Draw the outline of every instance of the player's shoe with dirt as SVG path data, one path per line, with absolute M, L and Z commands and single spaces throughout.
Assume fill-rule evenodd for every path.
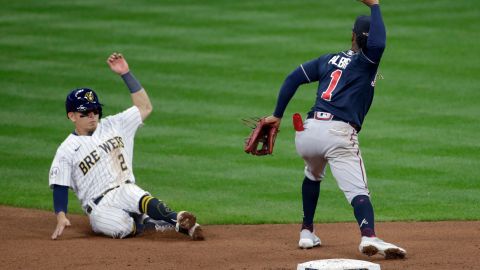
M 321 245 L 321 241 L 319 237 L 317 237 L 314 233 L 307 229 L 303 229 L 300 233 L 299 247 L 303 249 L 308 249 L 317 246 Z
M 359 248 L 360 252 L 368 256 L 372 256 L 376 254 L 379 254 L 385 257 L 385 259 L 401 259 L 405 258 L 406 254 L 406 250 L 390 243 L 385 242 L 377 237 L 369 237 L 363 236 L 360 243 Z
M 197 222 L 189 231 L 189 236 L 193 239 L 191 240 L 197 241 L 201 241 L 205 240 L 205 239 L 202 228 L 201 227 Z
M 143 220 L 143 224 L 148 225 L 148 224 L 152 224 L 157 232 L 164 232 L 172 230 L 176 229 L 175 228 L 175 226 L 165 221 L 161 220 L 155 220 L 149 217 L 147 217 Z
M 196 216 L 191 213 L 186 211 L 182 211 L 177 214 L 177 218 L 176 229 L 178 231 L 180 231 L 180 229 L 186 230 L 191 238 L 196 241 L 200 241 L 205 239 L 202 228 L 201 227 L 197 222 L 196 224 Z

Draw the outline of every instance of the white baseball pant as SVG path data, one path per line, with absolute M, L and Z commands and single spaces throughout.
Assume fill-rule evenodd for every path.
M 344 194 L 349 203 L 358 195 L 364 195 L 369 196 L 369 191 L 367 185 L 367 179 L 364 166 L 359 147 L 358 136 L 356 130 L 346 122 L 329 120 L 322 120 L 311 118 L 304 122 L 305 131 L 297 131 L 295 140 L 297 152 L 305 160 L 305 176 L 314 181 L 320 181 L 324 178 L 327 163 L 329 164 L 332 173 L 337 182 L 337 184 Z
M 89 202 L 89 205 L 92 209 L 89 215 L 90 223 L 94 232 L 103 234 L 115 238 L 123 238 L 131 234 L 134 229 L 134 221 L 130 214 L 131 213 L 140 214 L 139 206 L 139 202 L 142 197 L 148 193 L 132 183 L 125 183 L 107 193 L 96 206 L 93 202 Z

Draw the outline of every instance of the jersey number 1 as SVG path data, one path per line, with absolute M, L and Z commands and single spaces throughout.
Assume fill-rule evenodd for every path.
M 322 93 L 321 98 L 328 101 L 331 101 L 333 91 L 334 91 L 339 81 L 342 74 L 342 70 L 338 69 L 334 71 L 333 71 L 330 76 L 332 78 L 327 89 Z

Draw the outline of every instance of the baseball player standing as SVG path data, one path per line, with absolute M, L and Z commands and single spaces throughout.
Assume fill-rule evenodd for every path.
M 132 169 L 133 150 L 135 133 L 152 111 L 152 105 L 146 92 L 130 71 L 125 59 L 120 53 L 113 53 L 107 60 L 110 69 L 121 76 L 130 91 L 133 106 L 118 114 L 102 118 L 102 105 L 94 91 L 87 88 L 75 89 L 68 94 L 65 105 L 67 116 L 76 128 L 58 148 L 50 170 L 49 184 L 53 191 L 53 202 L 57 220 L 57 225 L 51 237 L 56 240 L 70 223 L 66 215 L 68 203 L 68 188 L 72 189 L 80 201 L 82 207 L 89 218 L 93 231 L 115 238 L 121 238 L 137 235 L 147 230 L 161 231 L 175 228 L 179 232 L 189 235 L 194 240 L 204 240 L 203 233 L 194 215 L 186 211 L 174 212 L 163 202 L 154 197 L 136 185 Z
M 279 126 L 286 107 L 300 85 L 318 81 L 318 89 L 315 102 L 303 125 L 304 129 L 297 130 L 295 140 L 297 152 L 305 161 L 305 176 L 302 186 L 302 197 L 304 214 L 299 243 L 300 248 L 311 248 L 322 244 L 314 232 L 313 220 L 320 190 L 320 183 L 324 177 L 326 166 L 328 162 L 339 187 L 352 207 L 361 232 L 360 252 L 369 256 L 379 254 L 389 258 L 403 258 L 407 254 L 404 249 L 377 238 L 374 228 L 374 213 L 367 184 L 367 179 L 359 146 L 358 133 L 372 102 L 378 66 L 386 44 L 386 31 L 381 14 L 378 0 L 361 0 L 370 8 L 371 16 L 358 16 L 353 28 L 351 49 L 337 53 L 323 55 L 318 58 L 301 65 L 288 76 L 280 90 L 275 111 L 272 116 L 267 117 L 267 122 Z

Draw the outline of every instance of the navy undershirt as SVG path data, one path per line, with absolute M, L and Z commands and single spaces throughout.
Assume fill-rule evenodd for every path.
M 68 191 L 69 187 L 67 186 L 58 185 L 54 184 L 53 187 L 53 195 L 54 209 L 56 214 L 62 211 L 67 214 L 68 204 Z

